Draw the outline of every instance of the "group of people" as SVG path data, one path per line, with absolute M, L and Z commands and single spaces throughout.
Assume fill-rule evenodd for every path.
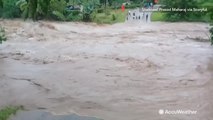
M 129 11 L 127 18 L 127 20 L 131 20 L 129 19 L 136 20 L 144 20 L 145 22 L 149 22 L 150 21 L 151 13 L 152 12 L 145 11 L 147 12 L 142 11 L 141 12 L 139 8 L 139 11 L 135 10 L 133 11 Z M 153 6 L 158 3 L 158 0 L 145 0 L 144 3 L 143 9 L 153 9 Z
M 134 20 L 135 22 L 135 20 L 139 21 L 150 22 L 151 12 L 139 12 L 139 9 L 136 9 L 138 10 L 130 11 L 128 12 L 127 21 L 129 21 L 130 19 L 130 21 Z

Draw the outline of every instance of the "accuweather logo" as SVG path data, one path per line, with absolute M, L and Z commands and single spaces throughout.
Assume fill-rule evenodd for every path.
M 186 115 L 192 115 L 197 114 L 197 111 L 191 110 L 167 110 L 161 109 L 158 111 L 160 115 L 175 115 L 179 114 Z

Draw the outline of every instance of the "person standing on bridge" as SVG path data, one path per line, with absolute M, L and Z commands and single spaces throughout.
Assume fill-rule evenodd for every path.
M 153 2 L 152 4 L 151 0 L 146 0 L 145 5 L 144 3 L 144 8 L 148 9 L 145 13 L 145 18 L 146 22 L 150 21 L 151 13 L 149 10 L 150 8 L 151 10 L 153 6 Z

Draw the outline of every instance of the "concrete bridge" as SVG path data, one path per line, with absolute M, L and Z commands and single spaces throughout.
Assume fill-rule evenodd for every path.
M 146 11 L 147 12 L 143 11 L 142 12 L 142 8 L 139 8 L 129 11 L 127 16 L 126 19 L 127 22 L 139 21 L 142 22 L 151 22 L 151 16 L 152 12 Z

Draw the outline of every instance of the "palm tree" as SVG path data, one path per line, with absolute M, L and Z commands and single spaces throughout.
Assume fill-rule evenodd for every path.
M 38 1 L 38 0 L 27 0 L 28 2 L 28 11 L 29 9 L 28 17 L 34 19 L 32 20 L 36 20 L 37 11 Z
M 50 2 L 50 0 L 24 0 L 26 1 L 21 0 L 17 2 L 18 7 L 19 6 L 22 11 L 24 15 L 24 18 L 33 18 L 31 19 L 36 20 L 39 14 L 40 15 L 43 17 L 48 17 Z M 39 8 L 41 9 L 38 9 Z
M 48 17 L 49 13 L 48 15 L 49 12 L 50 0 L 39 0 L 38 6 L 39 5 L 40 5 L 42 12 L 44 16 L 44 17 Z

